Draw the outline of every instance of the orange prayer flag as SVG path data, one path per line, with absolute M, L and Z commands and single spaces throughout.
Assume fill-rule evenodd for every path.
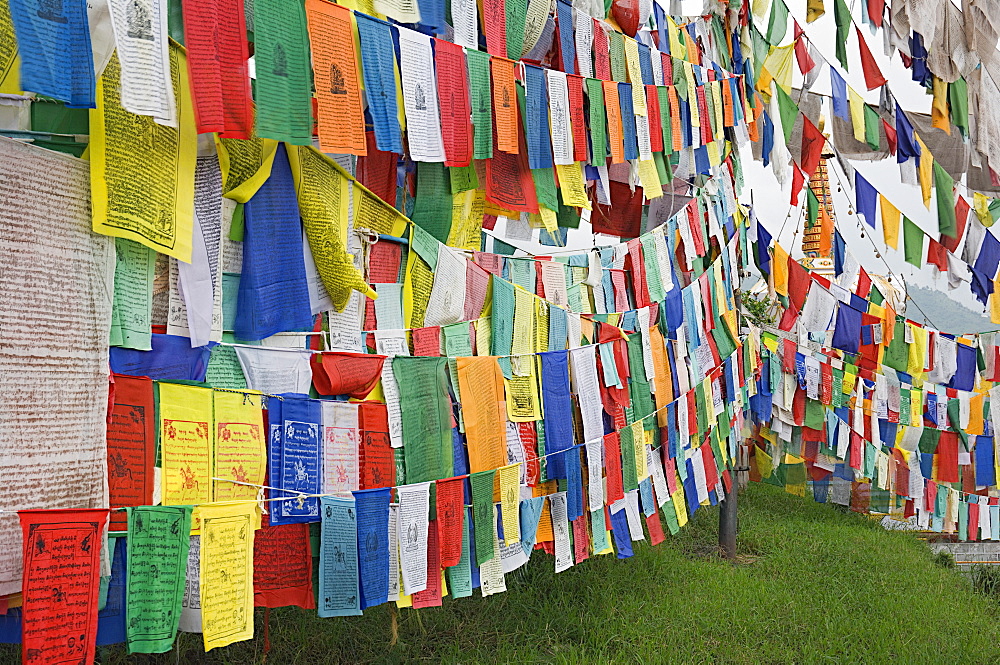
M 518 154 L 518 105 L 515 78 L 515 63 L 509 59 L 493 56 L 490 61 L 493 86 L 493 100 L 494 122 L 496 137 L 496 149 L 511 154 Z
M 367 156 L 363 109 L 361 101 L 359 75 L 355 46 L 352 12 L 346 8 L 323 0 L 306 0 L 305 4 L 312 57 L 317 104 L 318 131 L 321 152 Z
M 617 82 L 611 81 L 602 81 L 607 117 L 607 124 L 612 164 L 622 163 L 625 161 L 624 154 L 624 142 L 620 103 L 619 99 Z

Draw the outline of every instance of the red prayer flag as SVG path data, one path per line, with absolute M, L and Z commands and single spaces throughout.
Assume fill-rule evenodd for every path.
M 665 536 L 660 519 L 659 513 L 654 512 L 654 513 L 645 517 L 646 522 L 650 537 L 650 543 L 652 546 L 656 546 L 665 540 Z
M 363 490 L 395 486 L 396 477 L 395 453 L 391 446 L 386 405 L 379 402 L 361 402 L 359 408 L 360 448 L 359 452 L 360 472 L 360 489 Z
M 94 663 L 98 621 L 98 605 L 101 577 L 101 559 L 102 537 L 109 515 L 108 509 L 92 510 L 31 510 L 19 511 L 23 539 L 22 614 L 22 657 L 24 663 Z
M 395 206 L 396 199 L 398 154 L 378 150 L 375 138 L 374 132 L 366 132 L 367 155 L 359 157 L 357 161 L 357 181 L 391 206 Z
M 791 188 L 791 197 L 790 204 L 793 206 L 798 206 L 799 202 L 799 195 L 804 185 L 805 179 L 800 168 L 793 161 L 792 166 L 792 170 L 793 178 Z
M 182 8 L 187 62 L 198 133 L 216 132 L 223 138 L 247 139 L 253 136 L 253 114 L 248 67 L 249 56 L 243 0 L 189 0 Z
M 942 244 L 928 237 L 928 247 L 926 259 L 927 263 L 935 265 L 939 271 L 946 272 L 948 268 L 947 250 Z
M 155 461 L 155 424 L 153 384 L 150 378 L 115 374 L 114 379 L 114 403 L 111 410 L 107 432 L 107 455 L 109 494 L 109 507 L 114 508 L 151 505 L 153 493 L 153 469 Z M 110 530 L 122 531 L 127 529 L 127 516 L 124 511 L 112 512 Z
M 382 367 L 387 356 L 363 353 L 326 352 L 313 355 L 310 365 L 313 373 L 313 385 L 320 395 L 347 395 L 353 398 L 360 399 L 367 397 L 381 377 Z
M 585 163 L 588 159 L 588 135 L 585 114 L 583 86 L 583 78 L 575 75 L 567 75 L 568 94 L 571 126 L 573 141 L 573 160 Z
M 867 7 L 869 19 L 877 26 L 881 26 L 883 22 L 883 17 L 885 4 L 885 0 L 867 0 Z
M 628 184 L 610 180 L 609 189 L 610 206 L 596 203 L 596 191 L 592 194 L 596 208 L 592 217 L 593 233 L 603 233 L 628 238 L 634 238 L 641 235 L 643 191 L 641 187 L 636 186 L 633 192 Z
M 593 26 L 592 33 L 593 37 L 594 69 L 595 78 L 605 81 L 611 80 L 610 49 L 609 36 L 604 32 L 603 23 L 593 18 Z
M 815 62 L 808 51 L 808 46 L 806 40 L 802 38 L 804 31 L 796 21 L 793 20 L 795 45 L 794 50 L 800 72 L 804 75 L 811 71 L 815 66 Z
M 436 480 L 436 505 L 437 525 L 441 567 L 449 567 L 458 565 L 462 552 L 464 510 L 464 486 L 462 477 Z
M 440 346 L 440 326 L 432 326 L 412 330 L 412 334 L 414 351 L 414 356 L 429 356 L 438 357 L 441 355 Z
M 871 53 L 867 44 L 859 28 L 856 27 L 856 32 L 859 45 L 860 55 L 865 79 L 868 90 L 873 90 L 885 84 L 887 81 L 881 72 Z
M 483 7 L 485 33 L 488 53 L 492 56 L 498 56 L 504 59 L 507 55 L 506 38 L 506 17 L 505 4 L 503 0 L 484 0 Z
M 589 546 L 590 540 L 587 522 L 588 516 L 586 512 L 572 522 L 575 563 L 578 565 L 589 558 Z
M 427 550 L 427 584 L 425 590 L 413 594 L 412 601 L 414 608 L 438 607 L 442 605 L 441 586 L 441 565 L 438 541 L 438 532 L 437 519 L 429 522 Z
M 662 123 L 657 86 L 653 85 L 645 85 L 648 119 L 650 130 L 650 143 L 652 152 L 663 152 L 663 132 L 658 130 Z M 720 86 L 725 93 L 729 89 L 728 85 Z
M 939 441 L 936 451 L 937 458 L 937 476 L 936 481 L 944 483 L 959 482 L 958 465 L 958 434 L 953 431 L 947 430 L 940 432 Z
M 604 450 L 604 466 L 606 481 L 606 490 L 607 494 L 606 501 L 608 505 L 624 498 L 621 452 L 618 432 L 613 432 L 603 436 Z
M 960 195 L 956 195 L 955 213 L 956 219 L 956 232 L 953 238 L 945 234 L 941 234 L 940 239 L 941 244 L 949 251 L 953 253 L 957 251 L 958 246 L 963 236 L 971 209 L 966 199 Z
M 294 605 L 307 609 L 316 609 L 312 583 L 312 558 L 309 525 L 303 523 L 261 527 L 254 534 L 254 604 L 258 607 L 274 608 Z
M 885 120 L 881 120 L 884 133 L 886 137 L 889 150 L 891 155 L 895 156 L 897 148 L 897 137 L 895 128 L 887 123 Z
M 818 167 L 822 152 L 826 139 L 820 131 L 804 113 L 802 116 L 803 122 L 802 139 L 801 162 L 802 169 L 807 177 L 812 177 Z
M 471 110 L 466 71 L 466 64 L 464 48 L 451 42 L 435 39 L 434 44 L 436 78 L 438 90 L 441 125 L 446 159 L 445 165 L 451 167 L 464 167 L 471 163 L 473 152 Z

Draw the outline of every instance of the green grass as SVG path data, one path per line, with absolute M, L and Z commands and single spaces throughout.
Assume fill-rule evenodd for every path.
M 386 604 L 368 611 L 363 617 L 322 620 L 295 607 L 271 611 L 269 664 L 439 662 L 502 663 L 988 663 L 1000 658 L 1000 604 L 972 591 L 969 581 L 956 571 L 934 565 L 931 551 L 910 533 L 884 531 L 872 520 L 785 494 L 779 489 L 754 483 L 739 499 L 741 563 L 734 565 L 711 555 L 717 535 L 717 509 L 705 509 L 677 536 L 654 548 L 639 544 L 634 558 L 622 562 L 606 555 L 554 576 L 552 557 L 537 552 L 527 567 L 508 576 L 508 593 L 487 598 L 445 599 L 444 608 L 397 612 L 398 640 L 392 647 L 392 610 Z M 158 656 L 126 656 L 119 647 L 98 653 L 102 663 L 262 663 L 262 615 L 258 612 L 258 639 L 203 654 L 199 635 L 182 635 L 173 652 Z M 0 663 L 16 662 L 16 649 L 0 650 Z

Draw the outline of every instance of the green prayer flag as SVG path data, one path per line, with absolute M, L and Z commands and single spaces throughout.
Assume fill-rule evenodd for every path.
M 916 267 L 921 267 L 923 254 L 923 242 L 924 234 L 922 230 L 907 217 L 904 216 L 903 223 L 904 251 L 905 261 Z
M 627 82 L 627 72 L 626 59 L 624 47 L 624 37 L 621 32 L 613 31 L 609 31 L 610 37 L 610 60 L 612 79 L 618 82 Z
M 416 185 L 416 193 L 413 211 L 411 217 L 414 224 L 421 227 L 440 242 L 446 243 L 450 232 L 452 217 L 452 199 L 450 178 L 446 168 L 442 163 L 426 162 L 417 162 Z
M 500 255 L 509 256 L 513 255 L 517 248 L 499 239 L 494 237 L 493 242 L 493 253 Z
M 951 122 L 958 127 L 964 137 L 968 137 L 969 130 L 968 105 L 968 93 L 966 80 L 960 77 L 955 81 L 949 84 L 948 96 L 951 118 Z
M 844 0 L 834 0 L 834 11 L 836 27 L 836 35 L 835 39 L 836 57 L 845 71 L 848 71 L 847 41 L 852 23 L 850 11 Z
M 594 166 L 602 166 L 606 164 L 607 158 L 607 144 L 605 108 L 602 81 L 596 79 L 586 78 L 587 100 L 589 112 L 589 124 L 591 144 L 591 155 L 590 164 Z
M 528 0 L 504 0 L 506 20 L 506 49 L 508 58 L 515 61 L 519 60 L 523 53 Z
M 452 598 L 459 598 L 470 597 L 473 592 L 472 586 L 470 554 L 471 550 L 469 526 L 469 512 L 467 508 L 463 508 L 464 513 L 462 539 L 462 546 L 461 557 L 457 565 L 447 568 L 448 582 Z
M 635 456 L 633 431 L 631 427 L 626 427 L 620 431 L 619 435 L 622 464 L 623 484 L 624 491 L 627 492 L 638 488 L 638 482 Z
M 772 3 L 766 39 L 773 46 L 778 46 L 786 34 L 789 11 L 787 5 L 781 0 L 775 0 Z
M 407 483 L 416 483 L 451 477 L 453 473 L 452 421 L 451 403 L 448 394 L 447 358 L 397 356 L 392 359 L 392 370 L 398 382 Z
M 880 125 L 881 121 L 876 111 L 868 104 L 864 104 L 865 139 L 867 144 L 871 150 L 876 151 L 880 148 Z
M 905 340 L 905 333 L 906 327 L 904 321 L 896 319 L 892 341 L 886 346 L 883 358 L 883 364 L 898 371 L 906 372 L 908 367 L 909 360 L 909 346 Z
M 818 400 L 807 399 L 805 406 L 804 426 L 816 430 L 822 429 L 825 425 L 825 406 Z
M 258 137 L 274 139 L 296 145 L 310 145 L 312 140 L 312 72 L 304 3 L 287 3 L 280 0 L 255 0 L 254 5 L 256 84 L 256 132 Z
M 660 111 L 661 123 L 661 130 L 663 146 L 663 153 L 669 156 L 673 151 L 672 126 L 672 120 L 670 111 L 669 92 L 667 86 L 661 85 L 656 87 Z M 656 154 L 659 154 L 654 152 L 654 159 Z M 662 176 L 660 181 L 663 182 Z
M 790 142 L 793 129 L 799 110 L 798 106 L 780 85 L 775 84 L 774 88 L 776 93 L 781 121 L 786 144 Z M 776 5 L 781 3 L 776 1 Z
M 191 506 L 143 506 L 128 509 L 128 548 L 126 584 L 126 636 L 129 653 L 163 653 L 172 650 L 176 636 L 187 577 L 187 565 L 190 536 Z
M 934 182 L 939 232 L 943 235 L 953 238 L 957 237 L 957 225 L 954 206 L 954 181 L 951 175 L 941 166 L 939 161 L 935 160 L 933 167 Z
M 811 188 L 806 188 L 807 227 L 814 227 L 818 222 L 819 201 Z
M 448 167 L 451 189 L 451 193 L 454 195 L 465 191 L 477 189 L 479 185 L 478 178 L 474 163 L 467 166 L 461 167 Z
M 554 175 L 554 169 L 550 168 L 531 169 L 532 177 L 534 181 L 537 200 L 539 204 L 553 211 L 558 211 L 559 205 Z
M 494 484 L 495 470 L 490 470 L 470 474 L 475 538 L 476 562 L 479 567 L 494 557 L 494 548 L 493 544 L 496 537 L 496 528 L 494 504 Z
M 579 228 L 580 217 L 575 208 L 571 206 L 560 204 L 557 214 L 557 225 L 562 228 Z
M 932 427 L 925 427 L 922 432 L 918 445 L 920 452 L 926 454 L 933 454 L 936 452 L 940 437 L 940 431 Z
M 492 98 L 490 72 L 490 53 L 470 49 L 466 49 L 466 57 L 470 88 L 470 99 L 474 129 L 474 159 L 487 159 L 492 157 L 493 138 L 492 109 Z

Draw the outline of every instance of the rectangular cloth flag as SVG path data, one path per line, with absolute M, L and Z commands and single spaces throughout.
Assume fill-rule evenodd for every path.
M 109 503 L 110 508 L 151 505 L 153 496 L 156 431 L 154 407 L 153 382 L 149 378 L 114 375 L 114 399 L 107 428 Z M 121 512 L 114 512 L 111 518 L 110 531 L 124 531 L 127 527 L 127 516 Z
M 129 509 L 126 606 L 127 619 L 126 624 L 129 653 L 163 653 L 172 650 L 176 637 L 185 587 L 191 522 L 191 506 L 143 506 Z
M 19 512 L 23 539 L 22 627 L 21 644 L 25 662 L 60 663 L 94 662 L 98 620 L 98 604 L 101 582 L 101 560 L 102 538 L 108 517 L 108 509 L 96 510 L 31 510 Z

